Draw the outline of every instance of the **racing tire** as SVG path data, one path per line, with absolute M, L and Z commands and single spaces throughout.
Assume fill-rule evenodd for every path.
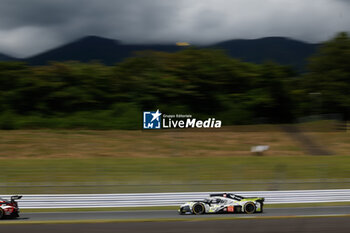
M 0 208 L 0 219 L 3 219 L 4 217 L 4 213 L 3 209 Z
M 201 203 L 198 203 L 194 204 L 192 208 L 192 211 L 195 215 L 199 215 L 204 214 L 205 210 L 205 206 Z
M 256 207 L 254 203 L 252 202 L 247 202 L 244 206 L 244 212 L 248 214 L 252 214 L 256 211 Z
M 10 217 L 10 218 L 14 219 L 19 217 L 19 216 L 18 212 L 13 212 Z
M 186 213 L 183 209 L 182 207 L 179 212 L 179 215 L 184 215 Z

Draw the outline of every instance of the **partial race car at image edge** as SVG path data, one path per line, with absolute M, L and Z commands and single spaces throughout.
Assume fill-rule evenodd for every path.
M 196 215 L 212 213 L 245 213 L 249 214 L 258 213 L 263 213 L 264 198 L 260 197 L 244 197 L 230 193 L 218 193 L 216 194 L 211 194 L 209 198 L 203 200 L 186 202 L 186 203 L 180 206 L 179 211 L 178 209 L 179 214 L 196 214 Z
M 11 196 L 10 200 L 0 198 L 0 219 L 7 218 L 15 218 L 19 217 L 19 209 L 18 204 L 16 200 L 18 200 L 22 198 L 22 196 L 14 195 L 16 196 Z

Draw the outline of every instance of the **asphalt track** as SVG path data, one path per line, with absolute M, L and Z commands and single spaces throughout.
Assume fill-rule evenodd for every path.
M 175 210 L 154 210 L 132 211 L 105 211 L 69 212 L 38 213 L 22 213 L 17 220 L 28 221 L 43 221 L 66 220 L 95 220 L 106 219 L 121 220 L 154 219 L 189 219 L 212 218 L 218 219 L 219 218 L 233 218 L 272 217 L 295 216 L 327 216 L 346 215 L 350 215 L 350 206 L 336 206 L 334 207 L 309 207 L 287 208 L 265 208 L 263 213 L 259 213 L 250 215 L 244 214 L 217 214 L 195 215 L 179 215 Z M 3 221 L 17 221 L 15 220 L 0 220 Z
M 240 214 L 225 215 L 181 216 L 174 211 L 124 211 L 102 212 L 78 212 L 56 213 L 23 213 L 19 219 L 20 223 L 16 220 L 1 220 L 12 224 L 0 224 L 0 232 L 23 233 L 39 233 L 43 232 L 58 233 L 74 233 L 78 232 L 85 233 L 149 233 L 174 233 L 178 232 L 185 233 L 213 233 L 217 232 L 222 233 L 226 232 L 263 233 L 307 233 L 311 232 L 324 233 L 350 233 L 350 216 L 340 216 L 350 214 L 350 206 L 338 206 L 336 207 L 285 208 L 266 208 L 265 213 L 252 215 Z M 74 223 L 55 223 L 45 224 L 45 221 L 60 220 L 91 220 L 96 220 L 100 219 L 131 220 L 141 220 L 134 222 L 112 222 L 90 223 L 86 222 Z M 141 219 L 162 219 L 165 221 L 145 221 Z M 190 221 L 171 221 L 165 219 L 186 219 Z M 229 215 L 230 219 L 223 219 Z M 207 218 L 213 218 L 210 222 Z M 34 221 L 42 221 L 40 224 Z

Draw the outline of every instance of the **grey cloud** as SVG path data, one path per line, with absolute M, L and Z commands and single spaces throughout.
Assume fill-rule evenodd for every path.
M 98 0 L 1 0 L 0 15 L 0 52 L 21 56 L 28 56 L 86 35 L 96 35 L 119 39 L 126 43 L 172 43 L 178 41 L 186 41 L 202 44 L 237 38 L 255 38 L 269 36 L 285 36 L 307 41 L 316 42 L 326 40 L 337 32 L 350 30 L 349 0 L 208 0 Z
M 79 0 L 71 1 L 63 0 L 57 1 L 29 0 L 1 0 L 0 15 L 1 18 L 0 25 L 1 28 L 8 28 L 38 25 L 42 26 L 45 25 L 49 26 L 57 24 L 66 23 L 79 12 Z M 74 5 L 69 3 L 74 2 Z

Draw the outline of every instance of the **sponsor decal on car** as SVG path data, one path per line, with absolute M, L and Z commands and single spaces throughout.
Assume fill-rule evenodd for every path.
M 227 212 L 234 212 L 234 206 L 228 206 L 227 208 Z

